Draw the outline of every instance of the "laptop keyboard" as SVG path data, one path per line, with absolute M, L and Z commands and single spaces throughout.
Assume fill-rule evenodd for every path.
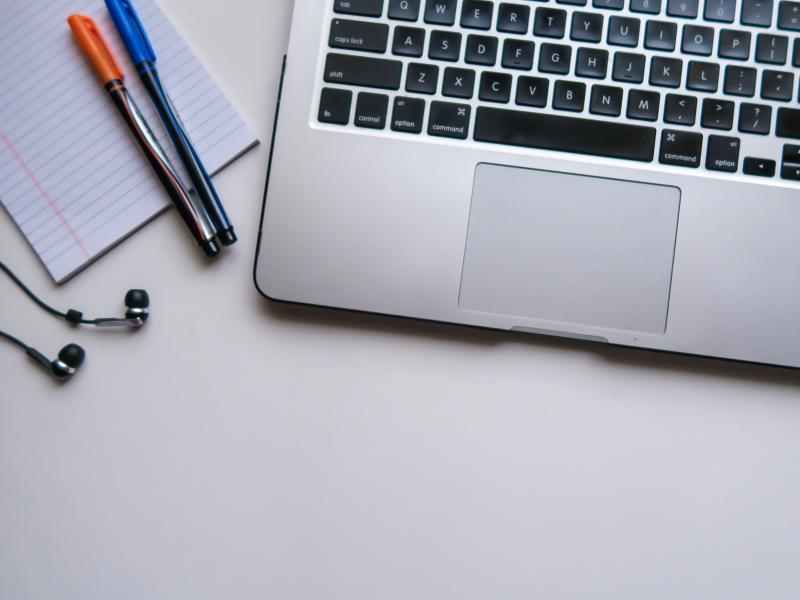
M 320 124 L 389 131 L 408 136 L 429 136 L 606 157 L 625 161 L 656 162 L 666 166 L 800 181 L 800 0 L 521 0 L 513 3 L 484 0 L 329 0 L 332 4 L 317 115 Z

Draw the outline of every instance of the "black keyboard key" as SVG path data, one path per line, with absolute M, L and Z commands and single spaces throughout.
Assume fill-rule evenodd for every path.
M 467 28 L 487 30 L 491 28 L 493 17 L 493 10 L 494 6 L 492 2 L 485 0 L 464 0 L 462 7 L 462 14 L 460 23 L 462 27 Z
M 345 125 L 349 122 L 352 100 L 352 92 L 348 90 L 329 88 L 323 88 L 320 103 L 318 114 L 318 118 L 319 122 Z
M 602 38 L 603 22 L 604 18 L 602 14 L 576 11 L 572 13 L 570 39 L 577 41 L 594 42 L 600 42 Z
M 743 0 L 741 12 L 741 24 L 764 27 L 770 27 L 772 20 L 773 4 L 773 0 Z
M 727 66 L 725 71 L 724 92 L 731 95 L 752 97 L 755 93 L 756 77 L 756 70 L 753 68 L 745 67 Z
M 788 38 L 784 36 L 768 34 L 758 34 L 757 36 L 755 60 L 758 62 L 783 65 L 787 62 L 788 50 Z
M 533 66 L 534 47 L 534 43 L 512 38 L 508 38 L 504 43 L 502 58 L 502 66 L 505 68 L 523 70 L 531 70 Z
M 738 60 L 748 60 L 750 52 L 751 33 L 744 31 L 723 29 L 720 33 L 720 37 L 718 54 L 722 58 L 726 58 Z
M 562 4 L 578 6 L 584 6 L 587 4 L 587 0 L 556 0 L 557 3 Z
M 378 129 L 384 129 L 386 125 L 389 97 L 383 94 L 379 94 L 363 92 L 358 95 L 354 120 L 354 124 L 359 127 Z
M 786 163 L 782 165 L 781 172 L 781 178 L 788 180 L 800 181 L 800 165 L 796 164 Z
M 659 14 L 661 10 L 661 0 L 630 0 L 629 9 L 633 12 L 651 14 Z
M 783 148 L 781 178 L 800 181 L 800 146 L 787 144 Z
M 430 95 L 435 94 L 438 86 L 438 78 L 439 68 L 435 65 L 420 63 L 409 63 L 406 81 L 406 91 L 416 93 L 428 94 Z
M 469 134 L 469 130 L 471 111 L 471 107 L 466 105 L 435 101 L 431 103 L 428 130 L 428 134 L 434 136 L 461 139 L 466 139 Z
M 651 64 L 649 81 L 651 85 L 665 87 L 676 88 L 680 86 L 682 77 L 682 60 L 656 56 L 652 58 Z
M 743 162 L 743 173 L 749 175 L 765 177 L 774 177 L 776 166 L 776 161 L 769 159 L 750 157 L 746 157 Z
M 467 69 L 449 67 L 445 69 L 443 77 L 442 90 L 443 95 L 465 99 L 470 99 L 474 96 L 475 76 L 475 71 Z
M 782 162 L 785 163 L 800 164 L 800 145 L 788 144 L 784 144 L 783 148 L 782 157 Z
M 582 83 L 561 80 L 556 82 L 554 86 L 553 105 L 554 109 L 578 112 L 582 112 L 585 101 L 586 86 Z
M 701 163 L 703 140 L 702 134 L 688 131 L 683 131 L 664 129 L 661 135 L 661 142 L 659 154 L 659 162 L 662 164 L 694 168 L 698 168 Z
M 417 134 L 421 133 L 423 124 L 425 109 L 425 101 L 420 99 L 397 97 L 394 102 L 391 124 L 392 131 Z
M 432 31 L 430 39 L 430 45 L 428 53 L 429 58 L 438 60 L 454 62 L 458 61 L 460 54 L 462 37 L 460 33 L 449 31 Z
M 717 91 L 719 84 L 719 80 L 720 68 L 720 64 L 696 61 L 689 61 L 686 86 L 690 90 L 699 91 L 712 93 Z
M 480 100 L 489 102 L 506 103 L 510 101 L 513 79 L 511 75 L 505 73 L 483 72 L 480 79 L 479 96 Z
M 734 116 L 735 104 L 731 101 L 706 98 L 703 102 L 702 109 L 701 126 L 708 128 L 727 130 L 732 129 Z
M 455 23 L 457 6 L 457 0 L 427 0 L 424 17 L 424 21 L 429 24 L 450 26 Z
M 653 121 L 657 120 L 659 114 L 660 102 L 660 95 L 656 92 L 632 89 L 629 93 L 627 109 L 627 113 L 628 118 L 640 120 Z
M 624 4 L 624 0 L 593 0 L 592 4 L 594 8 L 606 9 L 615 10 L 622 10 Z
M 764 135 L 770 134 L 771 126 L 772 108 L 767 105 L 761 105 L 746 103 L 741 103 L 740 108 L 738 128 L 740 132 Z
M 519 78 L 517 88 L 516 103 L 521 106 L 540 107 L 545 107 L 547 104 L 549 84 L 548 80 L 544 78 L 532 77 L 524 76 Z
M 499 8 L 498 12 L 497 29 L 499 32 L 520 34 L 526 34 L 528 31 L 528 25 L 530 18 L 530 9 L 528 6 L 508 3 L 502 3 Z
M 612 16 L 609 20 L 609 26 L 607 36 L 607 44 L 631 47 L 637 47 L 639 39 L 640 22 L 639 19 L 627 17 Z
M 632 83 L 640 83 L 644 80 L 645 62 L 645 55 L 634 54 L 623 52 L 615 52 L 612 74 L 612 78 L 616 81 L 622 81 Z
M 667 94 L 665 101 L 664 121 L 668 123 L 687 126 L 693 126 L 696 120 L 697 100 L 695 97 L 673 94 Z
M 697 17 L 699 0 L 668 0 L 667 5 L 667 13 L 669 16 L 692 19 Z
M 395 90 L 399 89 L 402 75 L 402 62 L 354 55 L 347 55 L 331 53 L 327 56 L 324 76 L 325 82 L 336 83 Z
M 736 0 L 706 0 L 704 18 L 708 21 L 713 21 L 731 23 L 735 21 Z
M 738 171 L 740 147 L 740 139 L 735 137 L 731 137 L 715 135 L 710 135 L 708 139 L 706 157 L 706 168 L 710 170 L 734 173 Z
M 538 7 L 535 12 L 534 23 L 534 35 L 544 37 L 559 38 L 563 38 L 565 34 L 566 22 L 566 11 L 559 9 L 555 9 L 543 7 Z
M 422 57 L 426 33 L 424 29 L 399 26 L 395 28 L 392 50 L 393 54 L 403 56 Z
M 622 88 L 602 85 L 594 85 L 592 89 L 590 103 L 590 113 L 610 116 L 617 116 L 621 115 L 623 92 Z
M 605 50 L 592 48 L 582 47 L 578 49 L 575 71 L 576 76 L 600 79 L 605 79 L 607 71 L 609 52 Z
M 383 10 L 383 0 L 334 0 L 334 12 L 338 13 L 349 14 L 371 17 L 380 17 Z
M 329 45 L 334 48 L 338 48 L 363 51 L 367 52 L 384 53 L 388 45 L 389 27 L 384 24 L 335 18 L 332 22 L 329 40 Z
M 546 43 L 541 45 L 538 70 L 545 73 L 568 74 L 570 69 L 571 55 L 571 48 L 568 46 Z
M 388 15 L 389 19 L 408 21 L 415 21 L 419 18 L 420 8 L 420 0 L 389 0 Z
M 625 159 L 648 162 L 652 161 L 655 145 L 655 128 L 607 121 L 595 121 L 581 118 L 532 112 L 480 107 L 477 111 L 474 136 L 475 140 L 485 142 Z
M 778 24 L 778 28 L 791 31 L 800 31 L 800 2 L 784 1 L 779 3 Z
M 672 22 L 668 22 L 651 20 L 647 22 L 645 33 L 645 39 L 644 44 L 646 49 L 659 50 L 669 52 L 673 51 L 676 47 L 677 25 Z
M 472 64 L 487 66 L 494 66 L 497 60 L 498 38 L 479 35 L 469 35 L 467 39 L 465 54 L 465 62 Z
M 682 48 L 682 52 L 692 54 L 710 56 L 713 50 L 714 34 L 714 30 L 709 27 L 687 25 L 683 27 Z
M 793 51 L 792 66 L 796 67 L 800 67 L 800 37 L 794 39 L 793 46 Z
M 768 70 L 763 70 L 762 77 L 761 98 L 780 101 L 791 101 L 794 87 L 794 74 L 790 72 Z

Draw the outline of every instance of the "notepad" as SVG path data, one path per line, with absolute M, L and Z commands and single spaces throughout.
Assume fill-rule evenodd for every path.
M 2 0 L 0 8 L 0 200 L 56 282 L 64 282 L 171 205 L 169 199 L 73 38 L 66 19 L 72 12 L 85 14 L 97 20 L 127 76 L 126 85 L 179 172 L 180 162 L 101 0 Z M 157 53 L 160 75 L 209 173 L 216 173 L 258 142 L 252 132 L 153 0 L 137 0 L 136 7 Z

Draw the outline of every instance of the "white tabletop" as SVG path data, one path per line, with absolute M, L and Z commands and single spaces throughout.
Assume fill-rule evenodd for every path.
M 80 375 L 65 387 L 55 384 L 9 345 L 0 345 L 0 599 L 265 599 L 330 600 L 489 599 L 796 599 L 800 594 L 800 374 L 790 371 L 271 304 L 256 294 L 251 276 L 268 150 L 265 143 L 218 177 L 218 186 L 241 236 L 241 244 L 212 265 L 201 259 L 173 213 L 163 216 L 62 288 L 55 287 L 6 215 L 0 215 L 0 255 L 51 301 L 102 316 L 120 314 L 125 289 L 142 285 L 152 293 L 153 315 L 146 328 L 134 334 L 73 330 L 41 313 L 5 281 L 0 281 L 0 327 L 16 333 L 50 355 L 73 339 L 90 355 Z M 289 0 L 208 2 L 165 0 L 161 3 L 263 141 L 269 142 L 282 52 L 290 16 Z

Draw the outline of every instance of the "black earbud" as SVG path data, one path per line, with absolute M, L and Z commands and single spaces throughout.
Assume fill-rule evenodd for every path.
M 124 318 L 108 318 L 86 319 L 81 311 L 73 309 L 62 312 L 48 305 L 32 292 L 1 260 L 0 270 L 8 276 L 27 296 L 41 308 L 50 314 L 74 325 L 92 325 L 98 327 L 130 327 L 137 328 L 143 326 L 149 316 L 150 300 L 146 290 L 132 289 L 127 292 L 124 300 L 126 308 Z M 32 360 L 60 380 L 65 381 L 71 379 L 85 360 L 85 351 L 77 344 L 69 344 L 60 351 L 57 359 L 51 361 L 40 352 L 28 346 L 19 339 L 1 330 L 0 337 L 22 348 Z
M 63 348 L 59 353 L 57 359 L 51 361 L 40 352 L 30 347 L 26 348 L 26 354 L 37 364 L 56 378 L 62 381 L 67 381 L 73 377 L 85 360 L 85 352 L 81 347 L 76 344 L 69 344 Z
M 128 291 L 125 297 L 125 304 L 127 308 L 125 317 L 130 320 L 139 319 L 142 324 L 148 320 L 150 300 L 148 293 L 144 290 L 134 289 Z
M 79 311 L 71 310 L 67 312 L 65 317 L 67 321 L 77 324 L 87 324 L 99 327 L 142 327 L 149 317 L 149 311 L 150 301 L 148 293 L 144 290 L 138 289 L 133 289 L 128 291 L 125 297 L 125 304 L 126 308 L 125 317 L 121 319 L 117 318 L 103 318 L 91 320 L 85 320 Z

